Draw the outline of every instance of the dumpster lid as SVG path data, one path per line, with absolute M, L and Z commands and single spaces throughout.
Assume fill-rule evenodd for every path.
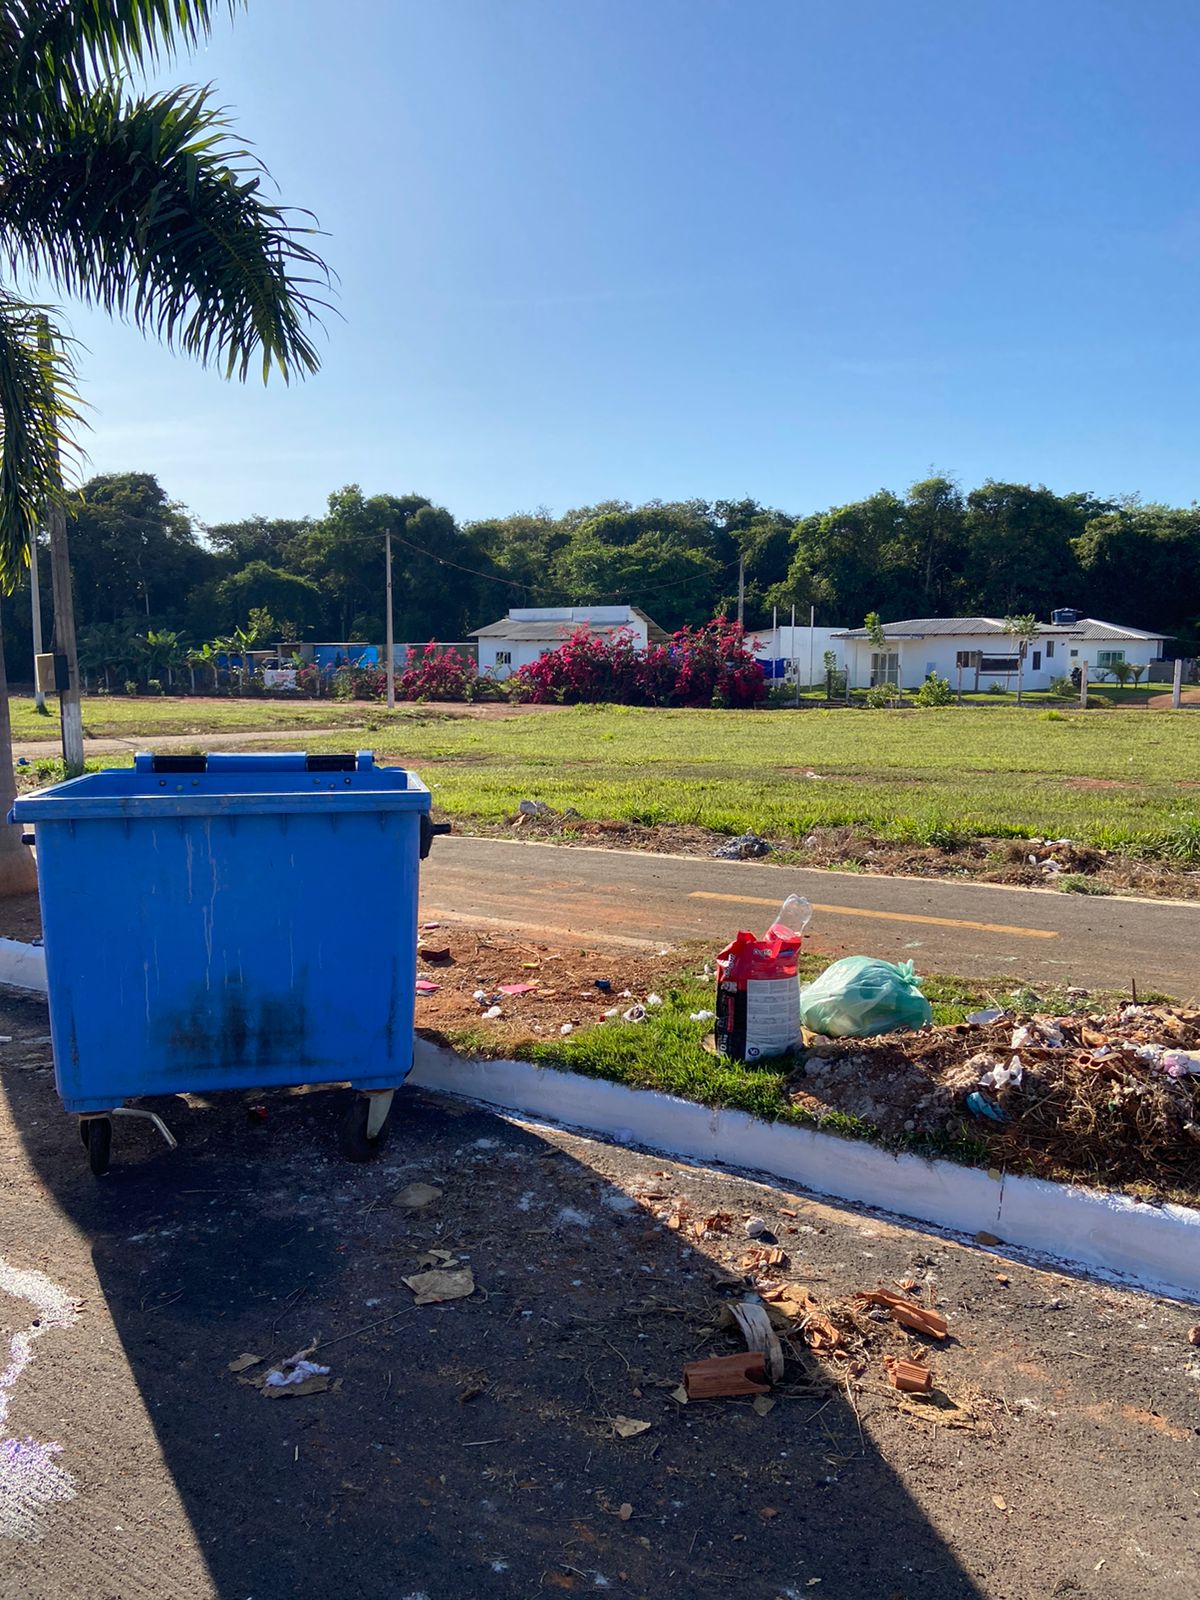
M 310 754 L 303 752 L 221 752 L 205 754 L 159 754 L 139 751 L 132 767 L 108 768 L 17 798 L 9 820 L 23 822 L 150 818 L 326 812 L 430 811 L 431 799 L 428 789 L 415 774 L 402 767 L 377 767 L 371 751 L 348 754 Z

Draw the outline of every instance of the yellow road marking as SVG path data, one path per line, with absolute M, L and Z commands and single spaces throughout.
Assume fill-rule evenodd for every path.
M 1017 926 L 940 917 L 825 904 L 812 902 L 813 910 L 832 914 L 965 929 L 1039 939 L 1053 939 L 1059 936 L 1055 930 L 1036 930 Z M 694 890 L 688 897 L 777 908 L 780 900 Z

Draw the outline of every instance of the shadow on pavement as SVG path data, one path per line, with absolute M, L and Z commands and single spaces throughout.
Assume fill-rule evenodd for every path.
M 77 1325 L 48 1337 L 15 1392 L 10 1427 L 49 1432 L 75 1482 L 76 1500 L 42 1511 L 40 1543 L 0 1541 L 21 1596 L 216 1596 L 223 1600 L 449 1600 L 597 1591 L 633 1596 L 736 1594 L 749 1600 L 936 1600 L 979 1593 L 860 1426 L 842 1388 L 816 1367 L 761 1417 L 743 1399 L 680 1407 L 672 1396 L 684 1361 L 736 1347 L 711 1327 L 721 1296 L 710 1259 L 548 1135 L 412 1092 L 399 1096 L 390 1145 L 376 1164 L 348 1167 L 335 1154 L 335 1093 L 274 1094 L 264 1121 L 247 1115 L 248 1095 L 202 1104 L 154 1101 L 181 1141 L 171 1155 L 142 1127 L 118 1127 L 111 1177 L 94 1180 L 46 1070 L 5 1064 L 3 1080 L 16 1133 L 8 1159 L 12 1228 L 0 1251 L 13 1264 L 40 1268 L 86 1302 Z M 281 1359 L 316 1338 L 337 1390 L 273 1401 L 226 1370 L 242 1352 Z M 431 1247 L 469 1258 L 479 1289 L 469 1299 L 417 1308 L 401 1279 Z M 40 1003 L 0 1001 L 7 1063 L 47 1027 Z M 419 1178 L 444 1189 L 434 1206 L 408 1213 L 393 1202 L 397 1190 Z M 655 1193 L 656 1158 L 621 1152 L 635 1189 Z M 613 1436 L 618 1415 L 652 1424 L 635 1438 Z M 119 1344 L 99 1343 L 108 1316 Z

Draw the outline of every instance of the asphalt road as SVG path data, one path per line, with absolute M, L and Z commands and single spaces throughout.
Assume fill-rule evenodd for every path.
M 0 1600 L 525 1600 L 567 1592 L 629 1600 L 1130 1600 L 1192 1600 L 1200 1590 L 1195 1465 L 1200 1426 L 1200 1352 L 1187 1341 L 1196 1310 L 1052 1274 L 961 1243 L 728 1175 L 502 1118 L 407 1089 L 398 1097 L 389 1146 L 374 1164 L 351 1167 L 335 1156 L 336 1092 L 270 1094 L 260 1119 L 237 1093 L 155 1101 L 180 1141 L 173 1153 L 143 1124 L 121 1124 L 110 1177 L 95 1181 L 52 1086 L 44 1004 L 0 995 L 0 1589 Z M 747 1259 L 746 1218 L 761 1215 L 789 1258 L 785 1273 L 831 1304 L 878 1284 L 912 1277 L 948 1316 L 952 1337 L 933 1349 L 890 1323 L 869 1323 L 860 1361 L 820 1364 L 797 1351 L 765 1416 L 745 1397 L 679 1405 L 682 1364 L 737 1348 L 715 1321 Z M 332 1389 L 272 1400 L 227 1368 L 244 1355 L 260 1357 L 249 1377 L 315 1341 Z M 432 1247 L 472 1267 L 470 1298 L 418 1306 L 405 1282 Z M 936 1373 L 935 1421 L 905 1412 L 883 1378 L 886 1354 L 922 1354 Z M 442 1190 L 436 1203 L 414 1212 L 396 1201 L 414 1180 Z
M 831 954 L 861 953 L 914 962 L 920 971 L 1097 987 L 1156 989 L 1186 1001 L 1200 993 L 1200 903 L 1091 897 L 936 880 L 883 877 L 456 835 L 437 842 L 422 874 L 422 915 L 534 930 L 584 944 L 661 944 L 690 938 L 722 944 L 741 926 L 758 932 L 768 926 L 787 893 L 802 893 L 814 906 L 810 948 Z

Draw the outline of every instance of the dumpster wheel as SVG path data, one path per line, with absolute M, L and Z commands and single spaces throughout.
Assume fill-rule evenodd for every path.
M 81 1120 L 79 1125 L 81 1139 L 87 1149 L 89 1166 L 95 1176 L 104 1176 L 109 1172 L 112 1135 L 112 1123 L 109 1117 L 89 1117 Z
M 339 1148 L 344 1158 L 350 1161 L 360 1163 L 374 1159 L 386 1144 L 390 1130 L 390 1091 L 386 1091 L 389 1101 L 377 1132 L 371 1137 L 369 1130 L 376 1095 L 358 1094 L 348 1107 L 339 1124 Z

